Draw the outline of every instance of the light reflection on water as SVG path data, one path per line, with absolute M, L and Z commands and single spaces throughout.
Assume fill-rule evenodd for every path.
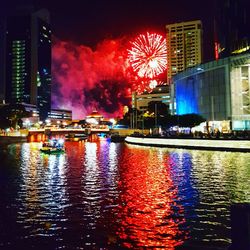
M 0 224 L 0 246 L 9 249 L 20 247 L 28 247 L 51 249 L 99 249 L 103 247 L 110 249 L 153 247 L 173 249 L 187 241 L 194 245 L 206 243 L 221 246 L 230 244 L 230 217 L 229 211 L 231 202 L 250 202 L 250 153 L 235 153 L 142 147 L 102 141 L 97 143 L 89 142 L 82 143 L 68 142 L 66 146 L 66 153 L 58 155 L 48 155 L 40 153 L 41 143 L 29 143 L 10 145 L 0 151 L 2 162 L 0 166 L 0 214 L 3 215 Z

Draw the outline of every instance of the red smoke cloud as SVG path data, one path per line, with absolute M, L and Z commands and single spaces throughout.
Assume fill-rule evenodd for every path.
M 68 109 L 73 111 L 73 119 L 83 118 L 95 109 L 106 117 L 116 117 L 122 115 L 123 105 L 129 105 L 131 101 L 131 92 L 134 87 L 132 86 L 133 78 L 130 73 L 127 58 L 126 40 L 122 39 L 115 40 L 106 40 L 97 45 L 95 50 L 85 46 L 63 41 L 56 40 L 53 42 L 52 57 L 52 73 L 53 77 L 52 82 L 52 101 L 54 108 Z

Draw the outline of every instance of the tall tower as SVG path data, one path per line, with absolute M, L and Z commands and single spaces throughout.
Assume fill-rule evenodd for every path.
M 46 119 L 51 108 L 51 31 L 49 23 L 49 15 L 48 11 L 43 9 L 43 10 L 18 13 L 18 15 L 7 17 L 6 38 L 6 101 L 8 103 L 23 103 L 36 105 L 38 109 L 40 118 L 42 120 Z
M 184 22 L 166 25 L 167 33 L 167 49 L 168 71 L 167 75 L 168 77 L 168 82 L 170 81 L 171 77 L 187 68 L 192 67 L 202 62 L 202 25 L 200 19 L 195 21 Z
M 5 26 L 6 24 L 4 19 L 0 19 L 0 56 L 0 104 L 2 104 L 5 100 L 5 77 L 6 73 L 5 66 L 6 68 L 5 59 L 5 55 L 6 49 L 5 51 L 6 43 L 6 28 Z
M 216 0 L 215 27 L 214 25 L 215 39 L 215 51 L 216 59 L 219 58 L 227 57 L 234 54 L 239 54 L 245 52 L 250 51 L 250 19 L 248 13 L 250 6 L 250 2 L 247 0 Z

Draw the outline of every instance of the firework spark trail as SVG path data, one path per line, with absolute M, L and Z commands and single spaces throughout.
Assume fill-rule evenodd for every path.
M 71 42 L 67 42 L 54 39 L 52 51 L 52 107 L 57 108 L 68 109 L 73 111 L 73 118 L 78 119 L 83 118 L 95 108 L 106 117 L 116 117 L 122 115 L 124 105 L 129 105 L 131 101 L 131 91 L 136 91 L 139 93 L 149 89 L 150 84 L 156 85 L 158 81 L 155 77 L 164 72 L 166 65 L 166 54 L 165 41 L 160 35 L 147 33 L 147 36 L 141 35 L 134 42 L 128 57 L 127 48 L 128 39 L 105 40 L 99 43 L 95 50 L 83 45 L 77 45 Z M 128 63 L 132 64 L 133 71 Z
M 138 75 L 139 77 L 144 78 L 149 78 L 151 79 L 159 75 L 165 71 L 167 67 L 167 53 L 166 40 L 162 36 L 158 34 L 154 34 L 146 33 L 146 35 L 140 34 L 132 43 L 132 48 L 128 50 L 128 59 L 133 69 Z

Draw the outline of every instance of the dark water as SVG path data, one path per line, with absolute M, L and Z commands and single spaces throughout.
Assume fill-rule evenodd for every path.
M 82 143 L 70 142 L 66 144 L 67 153 L 59 155 L 46 155 L 39 152 L 40 143 L 29 143 L 10 145 L 0 150 L 0 249 L 137 249 L 158 248 L 173 249 L 177 246 L 188 242 L 192 245 L 204 245 L 227 246 L 230 242 L 230 205 L 234 202 L 250 202 L 250 153 L 238 153 L 156 148 L 133 146 L 120 143 L 113 143 L 102 141 L 97 143 L 89 142 Z

